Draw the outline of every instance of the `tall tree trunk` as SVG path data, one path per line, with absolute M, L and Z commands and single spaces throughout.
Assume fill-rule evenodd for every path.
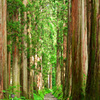
M 88 26 L 88 33 L 90 33 L 90 41 L 89 45 L 88 45 L 90 49 L 89 48 L 88 54 L 89 58 L 88 59 L 88 67 L 89 65 L 88 72 L 87 82 L 86 91 L 86 100 L 90 99 L 93 100 L 100 100 L 100 94 L 99 96 L 100 92 L 100 61 L 99 63 L 100 59 L 100 47 L 99 49 L 100 45 L 100 23 L 99 25 L 100 21 L 100 0 L 93 0 L 90 2 L 88 1 L 90 0 L 88 0 L 87 4 L 89 4 L 86 6 L 89 6 L 90 5 L 89 3 L 91 3 L 91 11 L 90 13 L 88 11 L 89 16 L 90 14 L 91 12 L 91 17 L 90 22 L 92 24 L 87 24 L 91 26 Z
M 2 39 L 3 35 L 2 37 L 3 33 L 2 31 L 4 30 L 2 30 L 3 26 L 2 23 L 3 25 L 2 20 L 3 20 L 2 17 L 2 13 L 3 7 L 2 9 L 3 4 L 2 6 L 2 0 L 0 0 L 0 99 L 3 99 L 3 91 L 2 93 L 3 87 L 3 37 Z
M 15 93 L 17 97 L 20 97 L 20 93 L 15 91 L 20 91 L 20 73 L 19 60 L 18 51 L 17 40 L 13 45 L 14 50 L 13 53 L 13 61 L 12 74 L 12 85 L 16 87 L 14 88 L 13 89 L 13 93 Z
M 95 84 L 96 88 L 94 89 L 96 90 L 95 94 L 96 100 L 100 100 L 100 0 L 98 0 L 96 4 L 97 4 L 96 9 L 97 7 L 97 33 L 96 37 L 97 41 L 96 46 L 97 47 L 96 50 L 97 50 L 96 55 L 96 64 L 97 62 L 96 67 L 96 75 L 95 80 L 96 78 Z
M 72 100 L 81 100 L 82 98 L 82 91 L 83 93 L 82 86 L 82 52 L 81 54 L 82 48 L 82 34 L 84 34 L 82 28 L 83 28 L 83 24 L 85 24 L 81 21 L 85 19 L 82 19 L 82 13 L 83 15 L 82 10 L 82 4 L 84 4 L 84 1 L 76 0 L 72 0 Z
M 19 53 L 18 42 L 18 38 L 19 37 L 15 36 L 13 42 L 13 59 L 12 72 L 12 86 L 16 87 L 14 88 L 13 89 L 13 93 L 18 97 L 20 97 L 20 70 L 19 57 Z M 18 12 L 16 12 L 14 17 L 14 21 L 17 22 L 18 20 L 18 15 L 19 17 Z M 16 31 L 14 32 L 17 34 L 18 34 Z
M 72 83 L 71 85 L 72 79 L 71 67 L 72 65 L 72 36 L 71 25 L 72 27 L 71 22 L 71 0 L 69 0 L 68 3 L 68 28 L 67 41 L 67 50 L 65 51 L 67 51 L 66 55 L 67 59 L 66 69 L 65 72 L 66 70 L 65 74 L 66 72 L 65 79 L 65 84 L 64 97 L 64 98 L 68 97 L 67 98 L 71 95 L 71 87 Z
M 28 57 L 27 61 L 28 59 L 27 65 L 28 63 L 28 70 L 29 68 L 28 73 L 28 87 L 29 99 L 33 99 L 34 100 L 33 93 L 33 71 L 32 67 L 33 65 L 32 52 L 32 44 L 31 37 L 32 39 L 31 34 L 31 19 L 29 16 L 28 19 L 29 22 L 27 26 L 28 26 L 28 46 L 27 44 L 28 49 L 27 56 L 28 54 L 27 59 Z M 30 13 L 31 12 L 27 13 L 30 14 Z
M 3 3 L 2 7 L 3 11 L 2 9 L 2 26 L 3 24 L 2 29 L 3 34 L 2 32 L 3 35 L 2 37 L 3 39 L 3 64 L 4 70 L 3 68 L 4 72 L 4 76 L 3 74 L 4 78 L 4 83 L 3 81 L 4 90 L 7 90 L 7 85 L 8 87 L 7 80 L 7 38 L 6 25 L 6 15 L 7 5 L 6 0 L 3 0 L 2 5 Z M 7 94 L 6 92 L 4 96 L 7 96 Z
M 82 36 L 81 34 L 82 38 L 82 47 L 81 51 L 82 57 L 82 78 L 83 76 L 82 84 L 83 82 L 82 87 L 87 87 L 86 86 L 86 79 L 87 75 L 88 63 L 88 59 L 87 46 L 87 8 L 86 3 L 87 5 L 86 0 L 83 0 L 82 3 L 82 11 L 80 11 L 82 14 L 82 20 L 81 18 L 82 27 L 81 25 L 82 29 L 81 27 Z M 84 89 L 84 94 L 85 92 L 85 88 Z
M 7 35 L 6 32 L 7 34 L 6 29 L 6 9 L 7 5 L 6 4 L 6 0 L 0 0 L 0 99 L 3 99 L 3 95 L 2 90 L 7 90 Z
M 23 78 L 23 84 L 22 88 L 23 94 L 24 97 L 28 98 L 28 94 L 27 96 L 28 90 L 28 78 L 27 65 L 27 41 L 26 43 L 27 39 L 26 36 L 27 38 L 27 23 L 26 25 L 27 18 L 27 14 L 28 13 L 24 12 L 24 16 L 25 24 L 23 33 L 24 37 L 23 35 L 23 41 L 22 39 L 23 43 L 23 48 L 24 46 L 22 53 L 22 60 L 23 62 L 22 63 L 23 75 L 22 74 Z M 25 5 L 25 8 L 27 4 L 27 0 L 23 0 L 23 4 Z
M 59 7 L 57 5 L 57 51 L 56 60 L 57 58 L 56 67 L 56 86 L 60 86 L 61 84 L 61 72 L 60 59 L 60 53 L 61 49 L 59 48 L 61 48 L 60 41 L 61 43 L 60 38 L 61 38 L 60 33 L 59 22 L 58 24 L 59 20 Z
M 59 86 L 61 85 L 61 74 L 60 61 L 60 40 L 59 42 L 60 35 L 59 30 L 58 28 L 57 35 L 57 60 L 56 73 L 56 85 Z

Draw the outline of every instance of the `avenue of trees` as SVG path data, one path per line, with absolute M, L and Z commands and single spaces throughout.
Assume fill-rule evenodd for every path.
M 20 100 L 17 98 L 21 98 L 32 100 L 37 100 L 34 93 L 39 93 L 39 91 L 45 91 L 46 89 L 50 89 L 53 91 L 56 86 L 56 91 L 61 100 L 100 100 L 100 0 L 0 0 L 0 99 L 10 99 L 16 97 L 14 100 Z

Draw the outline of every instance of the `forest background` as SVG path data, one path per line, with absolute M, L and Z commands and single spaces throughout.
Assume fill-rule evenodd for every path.
M 26 99 L 33 100 L 37 100 L 37 98 L 40 100 L 44 99 L 44 95 L 51 92 L 56 98 L 64 100 L 69 100 L 67 99 L 76 100 L 100 100 L 100 41 L 100 0 L 35 0 L 0 0 L 0 99 L 10 99 L 14 98 L 14 100 Z

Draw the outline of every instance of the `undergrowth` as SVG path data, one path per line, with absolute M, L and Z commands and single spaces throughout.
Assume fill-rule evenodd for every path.
M 51 93 L 52 90 L 49 90 L 46 88 L 42 90 L 39 90 L 37 94 L 34 93 L 34 100 L 44 100 L 44 96 L 49 93 Z
M 44 100 L 44 96 L 47 94 L 52 92 L 52 90 L 47 90 L 49 89 L 45 88 L 41 90 L 38 90 L 38 92 L 34 91 L 33 90 L 34 100 Z M 5 98 L 2 100 L 33 100 L 31 99 L 25 99 L 25 97 L 21 96 L 22 97 L 18 98 L 16 96 L 13 98 L 12 98 L 10 93 L 9 92 L 10 96 L 9 94 L 9 99 L 5 99 Z
M 58 86 L 56 86 L 53 88 L 53 90 L 52 90 L 53 92 L 52 92 L 52 95 L 54 95 L 54 97 L 56 97 L 57 98 L 57 100 L 67 100 L 68 99 L 68 100 L 72 100 L 72 97 L 66 97 L 66 98 L 63 98 L 62 86 L 60 86 L 58 87 Z M 69 98 L 69 99 L 68 98 Z
M 59 100 L 64 100 L 62 99 L 63 97 L 62 86 L 56 87 L 56 86 L 53 88 L 53 92 L 52 93 L 54 96 L 55 97 Z

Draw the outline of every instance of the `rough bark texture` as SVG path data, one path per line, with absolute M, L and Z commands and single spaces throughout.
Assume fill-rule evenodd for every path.
M 12 74 L 12 86 L 16 87 L 14 88 L 13 89 L 13 93 L 15 93 L 17 97 L 20 97 L 20 93 L 15 91 L 20 91 L 20 69 L 19 64 L 18 51 L 17 43 L 14 43 L 13 46 L 14 49 L 13 54 L 13 61 Z
M 19 55 L 18 42 L 18 36 L 15 35 L 13 42 L 13 47 L 12 45 L 13 53 L 13 58 L 12 71 L 12 85 L 14 88 L 13 89 L 13 93 L 18 97 L 20 97 L 20 91 L 19 93 L 20 89 L 20 68 L 19 59 Z M 18 22 L 19 21 L 18 16 L 19 16 L 17 10 L 15 14 L 14 12 L 13 21 Z M 13 31 L 17 34 L 18 34 L 16 30 Z
M 4 70 L 3 68 L 4 72 L 4 76 L 3 74 L 4 78 L 4 83 L 3 81 L 4 90 L 7 90 L 7 85 L 8 87 L 7 80 L 7 38 L 6 25 L 6 12 L 7 8 L 6 10 L 7 7 L 6 0 L 3 0 L 2 4 L 3 2 L 3 9 L 2 14 L 3 20 L 2 21 L 3 25 L 2 23 L 3 27 L 2 29 L 3 35 L 2 39 L 3 37 L 3 44 L 4 42 L 3 47 L 3 64 Z M 4 94 L 7 96 L 7 93 Z
M 100 92 L 100 61 L 99 63 L 100 59 L 100 47 L 99 49 L 100 45 L 100 30 L 99 32 L 100 27 L 99 23 L 100 23 L 100 0 L 93 0 L 90 2 L 88 1 L 90 0 L 88 0 L 87 4 L 88 3 L 87 7 L 88 5 L 89 7 L 89 3 L 91 3 L 91 11 L 90 13 L 88 12 L 89 15 L 91 12 L 90 26 L 88 26 L 88 33 L 90 33 L 90 44 L 88 45 L 90 48 L 88 52 L 88 56 L 89 56 L 88 60 L 88 64 L 89 68 L 88 71 L 87 83 L 86 92 L 86 100 L 90 99 L 91 100 L 100 100 L 100 94 L 99 96 Z M 91 26 L 91 30 L 90 28 Z
M 90 52 L 90 45 L 89 47 L 90 43 L 90 39 L 91 29 L 91 0 L 87 0 L 86 4 L 87 2 L 87 12 L 86 10 L 87 14 L 87 40 L 88 52 L 88 56 Z M 89 60 L 89 55 L 88 58 Z
M 27 65 L 27 41 L 26 43 L 27 39 L 26 40 L 27 32 L 27 25 L 25 21 L 24 31 L 23 34 L 24 34 L 23 38 L 22 42 L 23 40 L 23 45 L 24 49 L 23 47 L 22 58 L 23 62 L 22 62 L 23 76 L 23 87 L 22 92 L 23 90 L 23 96 L 27 98 L 28 97 L 27 92 L 28 94 L 28 78 Z M 24 12 L 24 19 L 26 22 L 27 18 L 27 14 L 28 13 Z M 27 1 L 27 0 L 23 0 L 23 3 L 26 7 Z
M 3 99 L 3 95 L 2 90 L 7 90 L 7 41 L 6 26 L 6 8 L 7 4 L 6 6 L 6 0 L 0 0 L 0 99 Z
M 79 0 L 72 0 L 72 100 L 81 100 L 82 98 L 82 91 L 83 93 L 82 86 L 82 52 L 81 54 L 82 46 L 82 34 L 84 34 L 82 30 L 82 23 L 83 25 L 82 20 L 83 20 L 82 17 L 82 3 L 85 3 Z
M 67 55 L 66 53 L 67 59 L 66 70 L 65 74 L 66 72 L 65 79 L 65 84 L 64 97 L 64 98 L 68 97 L 67 98 L 71 95 L 71 85 L 72 77 L 71 73 L 72 59 L 72 36 L 71 27 L 72 29 L 71 24 L 71 0 L 69 0 L 68 3 L 68 28 L 67 41 Z
M 100 0 L 98 0 L 96 4 L 97 4 L 97 34 L 96 39 L 97 37 L 97 42 L 96 47 L 97 45 L 97 53 L 96 51 L 97 55 L 96 53 L 97 57 L 97 61 L 96 59 L 97 62 L 96 69 L 97 76 L 96 77 L 97 81 L 96 79 L 97 86 L 96 84 L 97 88 L 96 86 L 97 92 L 97 98 L 95 99 L 100 100 Z M 98 16 L 99 16 L 99 17 L 98 18 Z
M 33 69 L 30 68 L 33 66 L 32 52 L 31 47 L 32 49 L 32 44 L 31 37 L 32 39 L 31 34 L 31 19 L 32 18 L 28 17 L 28 26 L 27 24 L 28 28 L 28 41 L 27 48 L 28 46 L 27 56 L 28 60 L 27 58 L 28 61 L 27 62 L 29 70 L 28 71 L 28 89 L 29 99 L 33 99 L 34 100 L 33 93 Z M 30 12 L 27 13 L 30 14 Z
M 83 86 L 84 88 L 86 84 L 86 80 L 88 65 L 88 59 L 87 46 L 87 11 L 86 4 L 86 0 L 82 1 L 82 12 L 81 10 L 82 14 L 82 20 L 81 18 L 82 22 L 82 27 L 81 25 L 82 29 L 81 27 L 82 37 L 82 51 L 81 49 L 82 57 L 82 68 L 83 82 Z
M 3 10 L 2 5 L 2 0 L 0 0 L 0 99 L 3 99 L 3 91 L 2 93 L 3 87 L 3 47 L 2 49 L 3 44 L 3 40 L 2 35 L 3 35 L 2 28 L 3 27 L 2 22 L 2 8 Z
M 96 99 L 99 100 L 100 100 L 100 0 L 98 0 L 96 4 L 97 4 L 97 33 L 96 37 L 97 41 L 96 45 L 97 49 L 95 50 L 97 50 L 96 55 L 96 64 L 97 62 L 96 67 L 96 74 L 97 72 L 96 77 L 96 82 L 94 83 L 98 83 L 96 85 L 96 90 L 97 88 L 96 92 L 97 90 L 96 95 Z
M 60 36 L 59 30 L 58 28 L 57 35 L 57 60 L 56 73 L 56 85 L 59 86 L 61 85 L 61 74 L 60 61 L 60 44 L 59 41 L 60 43 L 59 39 L 60 37 L 59 34 Z

